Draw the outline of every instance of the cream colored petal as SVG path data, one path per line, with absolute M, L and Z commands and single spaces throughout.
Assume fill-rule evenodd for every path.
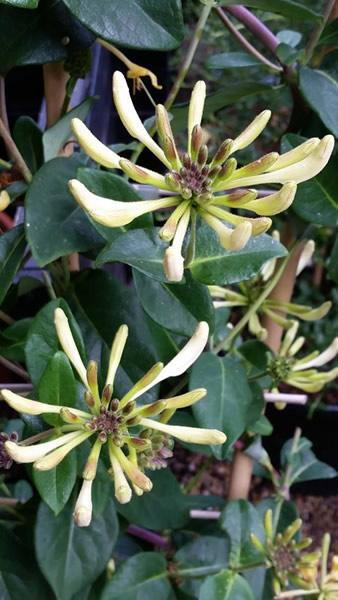
M 86 153 L 91 158 L 103 166 L 110 168 L 120 169 L 119 161 L 121 157 L 95 137 L 93 134 L 81 120 L 77 118 L 73 118 L 71 122 L 71 128 L 75 136 L 81 147 Z
M 293 182 L 289 182 L 284 184 L 280 190 L 274 193 L 250 202 L 244 208 L 257 214 L 263 216 L 272 216 L 281 213 L 289 208 L 294 200 L 297 189 L 297 184 Z
M 318 145 L 321 139 L 318 138 L 311 138 L 306 141 L 295 148 L 279 156 L 279 157 L 275 164 L 266 170 L 268 171 L 272 171 L 286 167 L 302 160 L 308 156 Z
M 315 244 L 314 240 L 308 240 L 305 245 L 298 262 L 297 271 L 297 276 L 308 266 L 311 264 L 311 260 L 315 250 Z
M 246 127 L 242 133 L 233 140 L 233 144 L 231 148 L 231 154 L 237 151 L 245 148 L 251 144 L 261 133 L 265 128 L 271 116 L 271 110 L 264 110 Z
M 146 427 L 160 431 L 188 443 L 213 444 L 223 444 L 227 439 L 225 434 L 219 430 L 211 429 L 205 429 L 194 427 L 176 426 L 164 424 L 150 419 L 142 419 L 140 424 Z
M 298 331 L 299 326 L 299 322 L 295 320 L 293 320 L 289 329 L 285 334 L 280 347 L 279 354 L 281 356 L 287 356 L 289 349 L 294 342 Z
M 110 450 L 109 454 L 112 468 L 112 473 L 114 480 L 115 496 L 119 503 L 124 504 L 128 503 L 132 497 L 132 491 L 119 461 L 115 454 Z
M 5 446 L 6 450 L 12 459 L 19 463 L 31 463 L 44 456 L 50 452 L 77 438 L 82 433 L 78 431 L 68 433 L 50 441 L 38 444 L 27 446 L 20 445 L 14 442 L 9 441 L 5 442 Z
M 117 111 L 123 124 L 130 135 L 141 142 L 163 163 L 170 169 L 170 163 L 166 158 L 164 152 L 152 138 L 147 131 L 137 113 L 130 96 L 128 85 L 122 73 L 116 70 L 113 76 L 113 96 Z
M 314 367 L 319 367 L 324 365 L 332 360 L 337 356 L 338 352 L 338 337 L 336 337 L 329 346 L 326 350 L 321 353 L 315 358 L 306 363 L 299 365 L 296 364 L 293 368 L 293 371 L 297 371 L 307 369 Z
M 55 467 L 76 447 L 82 443 L 92 435 L 93 435 L 93 431 L 87 432 L 77 431 L 77 436 L 67 442 L 60 447 L 44 456 L 40 457 L 34 462 L 33 466 L 36 470 L 41 471 L 46 471 L 51 469 Z
M 68 407 L 52 405 L 45 403 L 28 399 L 16 394 L 9 390 L 4 389 L 1 390 L 1 394 L 7 403 L 11 407 L 18 412 L 33 415 L 40 415 L 46 413 L 51 413 L 60 414 L 61 410 Z M 77 409 L 71 408 L 72 413 L 80 417 L 90 418 L 90 414 L 83 411 Z
M 124 324 L 119 327 L 119 328 L 115 335 L 111 349 L 108 370 L 105 385 L 113 385 L 114 383 L 115 375 L 121 360 L 122 355 L 127 340 L 128 334 L 128 326 Z
M 77 526 L 82 527 L 86 527 L 90 525 L 92 517 L 92 488 L 93 480 L 84 480 L 82 484 L 81 488 L 74 510 L 73 517 L 75 522 Z
M 184 258 L 181 254 L 180 250 L 172 246 L 166 249 L 163 262 L 163 267 L 167 280 L 171 282 L 179 282 L 182 280 L 184 273 Z
M 188 392 L 184 394 L 178 396 L 165 399 L 166 404 L 165 408 L 172 409 L 178 409 L 187 407 L 193 405 L 201 399 L 206 396 L 207 392 L 206 388 L 198 388 L 200 389 L 195 389 Z
M 151 185 L 163 190 L 172 191 L 172 189 L 166 182 L 165 177 L 161 175 L 156 172 L 137 165 L 126 159 L 120 159 L 120 168 L 131 178 L 135 181 L 139 183 L 144 184 Z
M 314 177 L 324 169 L 330 158 L 334 147 L 334 137 L 331 135 L 326 135 L 308 156 L 304 159 L 281 169 L 276 170 L 263 174 L 251 177 L 245 177 L 238 179 L 232 179 L 230 182 L 226 181 L 219 186 L 215 186 L 215 190 L 224 190 L 237 187 L 245 187 L 255 185 L 273 183 L 278 183 L 282 184 L 291 181 L 298 183 L 306 181 Z
M 271 219 L 267 217 L 262 217 L 252 218 L 240 216 L 223 209 L 217 206 L 210 205 L 208 208 L 208 212 L 220 219 L 224 220 L 230 223 L 236 227 L 243 223 L 250 223 L 252 227 L 252 235 L 254 236 L 259 235 L 266 232 L 270 227 L 272 223 Z
M 176 197 L 145 201 L 127 202 L 116 201 L 96 195 L 91 192 L 80 182 L 76 179 L 69 181 L 69 187 L 71 192 L 76 200 L 89 214 L 95 221 L 104 225 L 112 227 L 120 227 L 131 223 L 135 218 L 158 209 L 175 206 L 180 201 Z
M 204 81 L 200 80 L 195 85 L 192 92 L 190 101 L 189 105 L 188 118 L 188 152 L 190 155 L 191 149 L 191 137 L 193 129 L 196 125 L 200 125 L 202 120 L 203 113 L 206 94 L 206 85 Z
M 208 213 L 208 211 L 201 212 L 202 217 L 217 234 L 221 245 L 225 250 L 232 251 L 238 251 L 245 247 L 252 234 L 252 224 L 248 221 L 244 221 L 232 229 L 228 227 L 218 218 Z
M 2 190 L 1 192 L 0 190 L 0 212 L 5 210 L 9 205 L 11 201 L 10 197 L 7 191 L 6 190 Z
M 62 348 L 79 375 L 84 384 L 88 389 L 87 372 L 75 343 L 69 324 L 68 319 L 64 312 L 61 308 L 56 308 L 54 315 L 54 321 L 58 338 Z

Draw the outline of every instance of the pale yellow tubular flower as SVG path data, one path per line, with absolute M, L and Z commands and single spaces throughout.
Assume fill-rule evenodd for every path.
M 251 144 L 262 132 L 266 126 L 271 116 L 271 110 L 264 110 L 245 128 L 241 134 L 234 139 L 231 149 L 231 154 L 237 151 L 245 148 Z
M 127 503 L 131 500 L 132 496 L 132 491 L 119 461 L 114 453 L 114 449 L 113 445 L 109 439 L 109 453 L 112 470 L 113 480 L 114 480 L 115 496 L 119 503 L 123 504 Z
M 182 255 L 182 248 L 185 235 L 189 225 L 191 208 L 188 207 L 178 223 L 172 244 L 165 252 L 163 266 L 168 281 L 174 282 L 178 282 L 182 280 L 184 272 L 184 258 Z
M 163 370 L 164 366 L 162 362 L 158 362 L 149 369 L 132 387 L 121 399 L 119 406 L 121 410 L 128 402 L 136 399 L 139 395 L 143 394 L 145 389 L 148 389 L 148 386 L 152 386 L 153 382 L 161 372 Z
M 257 314 L 258 313 L 253 313 L 250 317 L 249 319 L 248 326 L 250 333 L 251 333 L 261 341 L 265 340 L 267 336 L 267 330 L 263 327 Z
M 180 203 L 174 210 L 161 229 L 159 233 L 160 238 L 166 241 L 171 241 L 173 238 L 177 229 L 178 224 L 181 218 L 190 204 L 190 200 L 185 200 Z
M 262 277 L 264 282 L 268 281 L 273 274 L 275 270 L 277 259 L 269 259 L 263 266 L 260 271 L 261 277 Z M 280 242 L 280 236 L 279 231 L 275 230 L 271 233 L 271 238 L 275 241 Z
M 219 207 L 210 205 L 208 208 L 209 213 L 236 226 L 244 222 L 250 223 L 252 226 L 252 235 L 254 236 L 259 235 L 266 232 L 270 227 L 272 223 L 271 219 L 267 217 L 262 217 L 252 218 L 239 216 L 232 213 Z
M 168 191 L 172 191 L 171 187 L 166 183 L 165 177 L 152 170 L 136 165 L 127 159 L 122 158 L 120 161 L 120 167 L 128 176 L 138 183 L 150 185 Z
M 92 517 L 92 490 L 93 480 L 83 480 L 80 492 L 75 505 L 73 516 L 75 522 L 77 526 L 82 527 L 86 527 L 90 525 Z
M 293 182 L 288 182 L 283 185 L 281 189 L 274 193 L 250 202 L 245 208 L 256 213 L 257 214 L 263 216 L 273 216 L 288 209 L 294 200 L 297 189 L 297 184 Z
M 238 179 L 243 177 L 247 177 L 255 175 L 258 175 L 267 171 L 269 167 L 273 166 L 277 161 L 280 155 L 276 152 L 272 152 L 262 156 L 258 159 L 239 168 L 234 171 L 229 179 Z
M 51 469 L 57 466 L 69 453 L 69 452 L 82 443 L 92 435 L 93 435 L 93 431 L 77 431 L 77 436 L 60 447 L 44 456 L 40 457 L 34 462 L 33 466 L 36 470 L 41 471 L 46 471 Z
M 40 415 L 46 413 L 52 413 L 59 414 L 66 407 L 53 405 L 29 399 L 16 394 L 9 390 L 4 389 L 1 390 L 1 394 L 8 405 L 18 412 L 33 415 Z M 88 413 L 71 407 L 71 412 L 80 417 L 88 418 L 92 415 Z
M 178 396 L 165 399 L 166 404 L 166 408 L 171 409 L 178 409 L 188 407 L 194 404 L 207 395 L 207 390 L 204 388 L 198 388 L 200 389 L 195 389 L 188 392 L 184 394 Z
M 190 101 L 189 105 L 188 116 L 188 152 L 190 155 L 191 149 L 191 138 L 193 129 L 196 125 L 200 125 L 202 120 L 203 113 L 206 94 L 206 85 L 204 81 L 200 80 L 195 85 L 192 92 Z
M 112 345 L 110 354 L 108 370 L 105 385 L 109 385 L 113 386 L 115 378 L 116 372 L 120 363 L 121 359 L 127 339 L 128 335 L 128 326 L 124 324 L 119 327 L 119 328 L 115 335 Z
M 71 128 L 78 142 L 87 155 L 99 164 L 108 168 L 120 169 L 119 161 L 121 157 L 112 150 L 110 149 L 97 138 L 78 117 L 71 120 Z
M 79 437 L 82 433 L 79 431 L 75 431 L 63 435 L 50 441 L 32 445 L 24 446 L 14 442 L 9 441 L 5 442 L 5 446 L 6 450 L 12 459 L 19 463 L 31 463 L 44 456 L 48 453 Z
M 281 356 L 286 356 L 289 350 L 289 349 L 294 342 L 298 331 L 299 326 L 299 322 L 295 320 L 293 320 L 290 327 L 284 336 L 280 347 L 279 354 Z
M 314 367 L 319 367 L 324 365 L 332 360 L 337 356 L 338 352 L 338 337 L 336 337 L 331 343 L 326 350 L 321 353 L 315 358 L 307 362 L 300 365 L 296 365 L 293 367 L 293 371 L 308 369 Z
M 217 234 L 221 245 L 225 250 L 232 251 L 238 251 L 245 247 L 252 234 L 252 224 L 248 222 L 243 222 L 233 228 L 228 227 L 218 218 L 206 211 L 201 211 L 201 216 L 206 222 Z
M 279 157 L 275 164 L 268 168 L 267 171 L 270 171 L 283 168 L 302 160 L 308 156 L 318 145 L 321 139 L 317 138 L 311 138 L 306 141 L 295 148 L 279 156 Z
M 142 425 L 148 428 L 160 431 L 180 440 L 188 443 L 211 444 L 223 444 L 227 439 L 225 434 L 219 430 L 180 426 L 169 425 L 150 419 L 143 418 L 140 423 Z
M 298 262 L 297 271 L 296 275 L 298 276 L 304 269 L 305 268 L 311 264 L 311 260 L 315 250 L 315 244 L 314 240 L 308 240 L 305 245 Z
M 212 204 L 218 206 L 218 205 L 227 207 L 236 208 L 241 208 L 245 207 L 249 208 L 252 201 L 256 200 L 257 196 L 257 191 L 249 189 L 247 190 L 239 190 L 236 192 L 230 193 L 223 195 L 218 195 L 213 197 Z
M 0 190 L 0 212 L 5 210 L 9 205 L 11 201 L 10 196 L 6 190 L 2 190 L 1 192 Z
M 116 201 L 96 195 L 89 191 L 82 183 L 74 179 L 69 181 L 69 188 L 76 201 L 81 205 L 95 221 L 104 225 L 112 227 L 120 227 L 131 223 L 135 218 L 152 211 L 159 209 L 176 206 L 179 201 L 177 197 L 165 198 L 157 200 L 126 202 Z
M 288 351 L 288 356 L 293 356 L 297 354 L 298 352 L 303 346 L 306 340 L 305 337 L 301 336 L 300 337 L 296 339 L 292 345 L 290 347 Z
M 121 449 L 115 446 L 114 449 L 114 453 L 120 464 L 122 468 L 131 482 L 140 488 L 145 491 L 151 491 L 153 485 L 150 479 L 135 465 L 131 462 Z
M 208 340 L 209 331 L 209 327 L 206 322 L 202 321 L 198 325 L 194 333 L 190 339 L 180 351 L 160 372 L 152 381 L 143 387 L 138 387 L 134 394 L 127 400 L 135 400 L 151 388 L 167 378 L 179 376 L 189 369 L 191 365 L 195 362 L 202 352 Z
M 83 384 L 88 388 L 87 376 L 87 372 L 75 343 L 69 324 L 67 316 L 61 308 L 56 308 L 54 315 L 54 321 L 58 338 L 62 348 L 82 380 Z
M 167 159 L 163 151 L 152 138 L 147 131 L 138 115 L 131 99 L 127 83 L 122 73 L 118 71 L 115 71 L 113 77 L 113 95 L 117 111 L 122 122 L 129 134 L 141 142 L 168 168 L 170 168 L 170 163 Z
M 302 160 L 283 168 L 259 175 L 250 177 L 245 177 L 237 179 L 232 179 L 221 184 L 215 185 L 214 189 L 228 189 L 236 187 L 242 187 L 262 184 L 275 183 L 283 184 L 292 181 L 296 183 L 301 183 L 316 176 L 324 168 L 328 162 L 332 153 L 334 146 L 334 137 L 331 135 L 326 135 L 308 156 Z

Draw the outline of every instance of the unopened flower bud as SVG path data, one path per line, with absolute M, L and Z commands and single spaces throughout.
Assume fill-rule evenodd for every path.
M 195 125 L 192 131 L 191 142 L 191 154 L 192 160 L 196 160 L 203 141 L 203 134 L 202 129 L 200 125 Z
M 10 197 L 7 191 L 6 190 L 2 190 L 0 193 L 0 212 L 5 210 L 9 205 L 11 201 Z
M 208 157 L 208 148 L 205 144 L 203 145 L 202 145 L 198 153 L 197 161 L 200 167 L 203 167 L 207 161 Z
M 230 154 L 233 142 L 233 140 L 231 139 L 225 139 L 219 147 L 215 154 L 213 158 L 210 166 L 213 167 L 221 166 L 228 157 Z
M 92 500 L 91 496 L 92 492 L 92 480 L 84 480 L 82 484 L 81 490 L 76 503 L 73 515 L 74 520 L 77 526 L 81 527 L 85 527 L 90 525 L 91 520 L 92 516 Z

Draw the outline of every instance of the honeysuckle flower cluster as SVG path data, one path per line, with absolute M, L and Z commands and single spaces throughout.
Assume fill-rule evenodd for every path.
M 298 183 L 305 181 L 319 173 L 328 162 L 334 146 L 334 136 L 328 135 L 321 139 L 311 138 L 296 148 L 281 155 L 274 151 L 240 168 L 232 154 L 249 146 L 261 133 L 269 121 L 271 114 L 270 110 L 265 110 L 256 117 L 237 138 L 224 140 L 212 158 L 208 156 L 208 148 L 203 142 L 203 134 L 201 126 L 206 93 L 205 81 L 197 81 L 192 93 L 188 113 L 188 142 L 186 151 L 182 153 L 178 151 L 170 123 L 170 118 L 164 106 L 159 104 L 156 108 L 156 122 L 159 144 L 149 134 L 138 115 L 131 99 L 127 83 L 122 73 L 116 71 L 113 77 L 113 95 L 117 112 L 128 133 L 147 147 L 160 161 L 167 171 L 164 175 L 139 166 L 120 156 L 100 142 L 79 119 L 72 119 L 72 129 L 83 150 L 94 160 L 108 168 L 120 169 L 134 181 L 151 185 L 167 192 L 167 196 L 154 200 L 130 202 L 126 203 L 105 198 L 92 193 L 79 180 L 70 180 L 69 186 L 74 198 L 95 221 L 110 227 L 117 227 L 127 225 L 140 215 L 158 210 L 173 209 L 160 231 L 160 237 L 171 244 L 165 252 L 164 267 L 168 281 L 179 281 L 183 278 L 184 266 L 183 246 L 190 224 L 194 227 L 197 215 L 215 231 L 222 246 L 227 250 L 235 251 L 243 248 L 251 237 L 267 232 L 272 222 L 269 217 L 288 209 L 294 199 Z M 251 187 L 262 184 L 281 184 L 281 188 L 259 199 L 257 190 Z M 244 209 L 259 215 L 253 218 L 232 213 L 232 209 Z
M 2 390 L 3 399 L 13 408 L 19 412 L 36 415 L 54 413 L 60 416 L 65 425 L 51 430 L 51 440 L 27 446 L 24 442 L 6 441 L 4 445 L 7 453 L 14 460 L 21 463 L 33 463 L 33 467 L 40 471 L 46 471 L 58 465 L 69 452 L 90 438 L 95 439 L 83 472 L 83 483 L 75 506 L 74 517 L 78 526 L 88 526 L 91 520 L 92 510 L 91 490 L 103 444 L 107 444 L 116 498 L 121 503 L 129 502 L 133 491 L 138 495 L 151 490 L 153 484 L 143 470 L 165 467 L 173 446 L 173 439 L 202 444 L 223 444 L 227 437 L 218 430 L 169 425 L 167 423 L 177 409 L 190 406 L 206 395 L 205 388 L 196 389 L 184 394 L 145 405 L 137 405 L 136 400 L 147 391 L 165 379 L 182 374 L 196 361 L 207 343 L 209 329 L 206 322 L 201 322 L 191 338 L 177 355 L 165 366 L 160 362 L 154 365 L 121 399 L 114 396 L 114 380 L 128 336 L 127 325 L 121 325 L 113 340 L 106 380 L 102 392 L 99 391 L 97 374 L 98 368 L 96 361 L 90 361 L 86 369 L 74 341 L 67 317 L 61 308 L 55 310 L 55 326 L 60 343 L 86 389 L 85 398 L 89 412 L 65 406 L 55 406 L 24 398 L 8 390 Z
M 251 541 L 258 551 L 265 556 L 266 566 L 272 570 L 272 581 L 274 593 L 278 594 L 290 585 L 296 585 L 306 590 L 315 588 L 321 551 L 307 552 L 302 552 L 312 544 L 311 538 L 304 538 L 297 542 L 295 538 L 302 525 L 302 519 L 297 519 L 293 522 L 281 533 L 274 533 L 272 509 L 269 509 L 264 516 L 264 523 L 265 539 L 263 543 L 259 540 L 255 534 L 251 533 Z
M 268 332 L 261 322 L 261 317 L 265 315 L 284 328 L 288 328 L 292 326 L 292 321 L 287 319 L 287 315 L 291 315 L 306 321 L 315 321 L 325 317 L 331 307 L 332 303 L 328 300 L 315 309 L 309 306 L 288 302 L 284 302 L 278 299 L 266 298 L 259 307 L 257 311 L 252 313 L 248 322 L 249 332 L 263 342 L 266 338 Z M 257 276 L 247 281 L 243 281 L 238 286 L 240 291 L 237 291 L 224 287 L 213 285 L 208 286 L 211 295 L 214 300 L 214 304 L 215 308 L 224 307 L 240 307 L 246 312 L 265 290 L 268 286 L 275 272 L 276 264 L 276 259 L 271 259 L 265 263 Z M 309 240 L 305 245 L 299 260 L 297 272 L 297 277 L 309 263 L 315 248 L 313 240 Z M 279 241 L 279 232 L 276 231 L 271 234 L 276 241 Z
M 334 338 L 330 345 L 321 353 L 317 350 L 301 358 L 295 358 L 305 342 L 305 338 L 302 336 L 296 337 L 299 326 L 299 321 L 292 321 L 291 326 L 285 334 L 282 341 L 278 355 L 271 359 L 268 370 L 277 385 L 282 382 L 294 387 L 298 388 L 308 393 L 320 392 L 327 383 L 334 380 L 338 375 L 338 366 L 328 371 L 319 371 L 318 368 L 332 361 L 338 355 L 338 337 Z M 279 391 L 276 387 L 273 391 Z

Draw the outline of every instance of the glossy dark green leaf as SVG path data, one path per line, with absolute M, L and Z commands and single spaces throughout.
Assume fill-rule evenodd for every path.
M 40 168 L 43 163 L 42 133 L 36 122 L 32 118 L 25 116 L 17 118 L 13 131 L 13 138 L 26 163 L 33 174 Z
M 26 244 L 23 226 L 20 225 L 2 234 L 0 238 L 0 304 L 2 303 L 17 271 L 19 268 L 24 255 Z
M 159 239 L 158 233 L 158 229 L 152 228 L 150 229 L 136 229 L 120 235 L 104 248 L 99 254 L 96 260 L 98 266 L 111 262 L 122 262 L 131 266 L 150 277 L 160 281 L 167 281 L 163 268 L 163 260 L 165 250 L 169 245 Z
M 206 99 L 203 117 L 205 119 L 212 114 L 227 106 L 235 104 L 243 99 L 263 93 L 273 92 L 274 88 L 270 85 L 253 81 L 247 81 L 243 82 L 233 82 L 225 88 L 223 88 L 213 94 L 210 94 Z M 187 124 L 188 110 L 188 103 L 174 106 L 170 111 L 173 116 L 173 119 L 171 123 L 174 134 L 186 128 Z
M 177 481 L 169 469 L 164 469 L 157 471 L 149 472 L 153 485 L 152 491 L 139 496 L 133 495 L 132 501 L 127 504 L 117 504 L 117 509 L 119 513 L 131 523 L 157 531 L 165 529 L 178 529 L 184 526 L 189 520 L 189 513 L 188 506 L 185 495 L 183 494 Z
M 132 201 L 140 201 L 142 199 L 128 182 L 120 176 L 102 170 L 87 168 L 80 168 L 77 174 L 77 178 L 93 193 L 114 200 L 127 202 Z M 92 220 L 93 225 L 104 239 L 108 242 L 108 246 L 103 250 L 101 254 L 110 248 L 109 243 L 114 242 L 114 240 L 130 229 L 135 229 L 152 225 L 152 218 L 150 214 L 146 214 L 139 217 L 126 226 L 120 227 L 107 227 Z
M 299 185 L 297 191 L 296 197 L 292 207 L 295 212 L 301 217 L 308 222 L 333 227 L 338 224 L 338 203 L 336 191 L 337 187 L 337 167 L 338 163 L 337 158 L 333 157 L 323 171 L 310 180 Z M 282 138 L 282 151 L 285 152 L 295 147 L 304 141 L 305 138 L 294 134 L 288 134 Z
M 59 348 L 59 342 L 56 333 L 54 322 L 54 313 L 56 308 L 60 307 L 65 311 L 70 322 L 75 341 L 81 355 L 84 356 L 83 344 L 81 334 L 68 306 L 66 302 L 62 299 L 59 299 L 51 301 L 40 310 L 32 321 L 28 334 L 25 350 L 27 368 L 34 385 L 37 386 L 41 377 L 45 370 L 50 360 Z
M 182 581 L 179 584 L 179 588 L 192 597 L 197 597 L 202 584 L 205 578 L 202 574 L 198 577 L 192 577 L 193 571 L 196 568 L 196 574 L 202 572 L 201 567 L 212 567 L 215 574 L 228 566 L 228 556 L 229 546 L 228 541 L 225 537 L 202 536 L 186 544 L 176 552 L 174 559 L 179 565 L 180 570 L 188 569 L 191 573 L 189 578 L 182 577 Z
M 201 588 L 198 600 L 224 600 L 254 600 L 253 594 L 249 585 L 242 576 L 234 573 L 232 571 L 224 570 L 218 574 L 208 577 L 203 584 Z
M 250 534 L 254 533 L 259 540 L 264 540 L 264 531 L 262 519 L 254 506 L 249 502 L 245 500 L 234 500 L 228 502 L 222 512 L 220 518 L 220 528 L 227 533 L 230 542 L 229 561 L 232 568 L 236 568 L 242 565 L 256 564 L 263 558 L 252 543 L 250 539 Z
M 270 12 L 268 13 L 274 12 L 281 14 L 294 20 L 304 20 L 315 21 L 320 19 L 320 15 L 310 8 L 301 3 L 291 0 L 246 0 L 245 4 L 246 6 L 263 10 Z M 220 4 L 224 6 L 242 4 L 241 0 L 221 0 Z
M 22 8 L 6 5 L 0 7 L 0 19 L 2 30 L 0 53 L 0 73 L 6 73 L 16 65 L 41 64 L 65 60 L 75 49 L 87 47 L 93 43 L 95 38 L 87 29 L 83 27 L 67 8 L 61 0 L 43 0 L 35 10 L 22 10 Z M 64 42 L 69 39 L 69 44 Z M 23 86 L 28 84 L 23 82 Z
M 64 353 L 60 351 L 51 357 L 42 375 L 39 383 L 38 392 L 39 401 L 56 406 L 65 406 L 74 407 L 76 403 L 76 382 L 70 362 Z M 60 425 L 62 421 L 58 415 L 54 414 L 50 414 L 45 417 L 46 422 L 52 426 Z
M 214 310 L 211 298 L 207 287 L 193 280 L 188 272 L 185 283 L 181 284 L 170 284 L 156 281 L 134 271 L 134 279 L 138 296 L 145 311 L 154 321 L 163 327 L 175 333 L 187 336 L 191 336 L 197 326 L 198 322 L 203 320 L 208 322 L 211 330 L 214 328 Z
M 222 53 L 216 54 L 207 59 L 206 66 L 211 69 L 219 69 L 240 68 L 255 67 L 259 66 L 260 67 L 264 66 L 263 64 L 251 55 L 245 52 L 226 52 Z
M 99 600 L 131 600 L 148 600 L 152 598 L 160 600 L 170 600 L 172 591 L 168 578 L 166 561 L 163 555 L 153 552 L 144 552 L 135 555 L 124 562 L 113 577 L 106 585 Z
M 337 137 L 338 135 L 338 108 L 337 104 L 338 86 L 338 81 L 329 74 L 320 70 L 303 67 L 300 71 L 300 77 L 299 81 L 300 89 L 309 105 L 318 115 L 328 129 Z
M 57 156 L 60 150 L 70 137 L 72 137 L 72 133 L 70 127 L 71 120 L 76 117 L 83 121 L 84 121 L 95 99 L 90 97 L 85 100 L 79 105 L 68 112 L 53 125 L 44 132 L 42 137 L 44 157 L 45 162 Z
M 26 546 L 14 532 L 10 531 L 7 527 L 0 525 L 0 597 L 4 600 L 43 600 L 54 600 L 54 595 L 45 580 L 42 576 L 35 561 L 33 548 Z
M 225 458 L 229 449 L 251 423 L 255 422 L 259 416 L 263 407 L 261 399 L 254 398 L 249 387 L 245 371 L 238 361 L 228 357 L 219 357 L 209 352 L 202 354 L 198 360 L 193 364 L 189 385 L 190 389 L 205 387 L 208 392 L 207 396 L 193 406 L 193 413 L 200 427 L 214 428 L 224 432 L 228 436 L 225 445 L 217 445 L 212 447 L 214 455 L 220 459 Z
M 96 580 L 104 569 L 111 556 L 118 532 L 118 524 L 113 501 L 110 500 L 103 514 L 93 517 L 90 527 L 82 528 L 76 526 L 73 519 L 74 502 L 69 502 L 62 512 L 56 517 L 46 504 L 41 503 L 38 511 L 35 532 L 35 546 L 37 558 L 40 568 L 59 600 L 70 600 L 75 593 Z
M 68 190 L 68 181 L 76 176 L 77 169 L 82 165 L 81 160 L 77 155 L 69 158 L 60 157 L 53 159 L 41 167 L 34 177 L 26 197 L 26 213 L 25 217 L 27 238 L 33 255 L 40 267 L 56 259 L 72 252 L 82 252 L 101 245 L 103 241 L 88 219 L 85 213 L 76 202 Z
M 292 452 L 293 439 L 289 440 L 284 444 L 281 453 L 281 462 L 285 469 L 289 465 L 290 477 L 289 479 L 292 484 L 307 481 L 318 479 L 325 479 L 337 477 L 337 471 L 327 464 L 318 460 L 312 450 L 312 442 L 306 438 L 300 438 L 297 449 L 297 452 Z
M 43 501 L 48 505 L 56 516 L 62 511 L 70 496 L 74 486 L 77 476 L 77 463 L 76 452 L 71 452 L 66 456 L 58 466 L 48 471 L 42 471 L 32 470 L 35 485 Z
M 286 255 L 286 249 L 279 243 L 266 234 L 250 239 L 247 245 L 242 250 L 234 252 L 230 252 L 223 249 L 220 245 L 217 236 L 208 226 L 202 225 L 197 232 L 197 236 L 196 251 L 194 260 L 190 263 L 189 268 L 194 278 L 206 284 L 218 284 L 218 285 L 235 283 L 252 277 L 257 274 L 264 263 L 271 258 L 281 257 Z
M 65 0 L 65 3 L 81 22 L 94 32 L 96 36 L 118 45 L 145 50 L 170 50 L 176 48 L 184 38 L 183 23 L 180 0 L 168 0 L 162 3 L 155 0 L 133 0 L 123 3 L 118 0 L 100 0 L 100 10 L 91 0 Z

